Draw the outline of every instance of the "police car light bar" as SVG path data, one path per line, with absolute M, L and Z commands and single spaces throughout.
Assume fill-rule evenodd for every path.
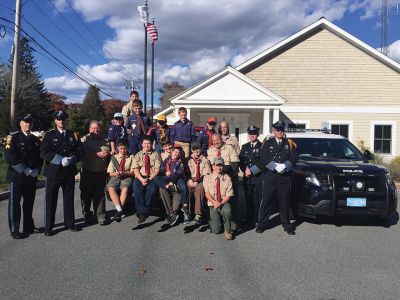
M 286 132 L 316 132 L 327 133 L 327 134 L 331 133 L 331 130 L 325 129 L 312 129 L 296 128 L 287 128 Z

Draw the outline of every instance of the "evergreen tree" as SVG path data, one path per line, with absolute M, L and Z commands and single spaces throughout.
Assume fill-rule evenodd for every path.
M 80 112 L 81 115 L 85 121 L 85 125 L 88 125 L 91 120 L 93 120 L 102 121 L 102 120 L 104 116 L 104 111 L 102 103 L 100 99 L 99 92 L 99 88 L 95 86 L 90 86 L 86 94 L 81 107 Z
M 10 122 L 10 99 L 9 95 L 11 94 L 11 74 L 7 66 L 0 62 L 0 134 L 3 135 L 7 134 L 9 132 Z

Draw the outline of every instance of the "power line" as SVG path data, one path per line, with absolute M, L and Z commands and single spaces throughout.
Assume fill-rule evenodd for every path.
M 9 10 L 14 11 L 16 10 L 14 9 L 2 4 L 0 4 L 0 6 Z
M 49 20 L 65 37 L 74 45 L 79 49 L 80 49 L 83 54 L 93 62 L 98 65 L 102 67 L 106 72 L 111 72 L 106 67 L 92 56 L 87 53 L 82 47 L 73 40 L 69 36 L 63 29 L 61 29 L 59 25 L 46 14 L 41 7 L 37 5 L 35 1 L 32 1 L 32 4 Z M 123 75 L 118 72 L 116 72 L 116 73 L 119 77 L 125 81 L 126 79 Z
M 102 44 L 90 28 L 75 9 L 73 7 L 68 0 L 65 0 L 65 1 L 82 23 L 88 31 L 98 44 L 102 47 Z M 130 71 L 126 69 L 123 65 L 118 62 L 107 49 L 104 48 L 104 51 L 117 63 L 124 69 L 132 76 L 135 77 L 134 75 L 130 73 Z M 48 0 L 50 1 L 52 0 Z

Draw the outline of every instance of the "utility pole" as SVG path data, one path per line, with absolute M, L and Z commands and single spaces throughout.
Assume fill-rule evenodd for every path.
M 17 102 L 17 87 L 19 79 L 19 60 L 20 52 L 19 48 L 20 44 L 20 28 L 21 16 L 20 12 L 21 8 L 21 0 L 16 0 L 15 28 L 14 41 L 13 65 L 12 76 L 11 100 L 10 107 L 10 125 L 11 131 L 15 131 L 17 126 L 16 122 Z
M 385 55 L 388 55 L 388 47 L 389 41 L 388 43 L 389 27 L 389 18 L 392 16 L 398 16 L 399 14 L 399 5 L 396 5 L 395 11 L 391 10 L 390 0 L 382 0 L 382 4 L 380 13 L 381 25 L 381 53 Z

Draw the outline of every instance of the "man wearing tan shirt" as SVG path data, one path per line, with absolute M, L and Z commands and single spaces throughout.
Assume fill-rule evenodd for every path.
M 135 201 L 138 220 L 139 225 L 147 219 L 152 201 L 158 190 L 158 186 L 154 180 L 154 178 L 158 175 L 161 165 L 161 158 L 159 153 L 152 150 L 152 139 L 148 136 L 144 136 L 142 144 L 142 150 L 136 154 L 133 167 L 135 176 L 136 177 L 133 183 L 133 192 L 135 196 Z
M 197 141 L 191 143 L 192 155 L 188 159 L 186 164 L 187 168 L 188 182 L 190 202 L 190 208 L 192 211 L 192 203 L 194 198 L 194 209 L 195 217 L 193 221 L 194 225 L 201 225 L 202 217 L 202 209 L 204 201 L 205 195 L 203 183 L 203 177 L 211 173 L 211 166 L 210 162 L 206 157 L 201 154 L 201 144 Z
M 105 137 L 101 132 L 101 128 L 96 120 L 89 123 L 89 134 L 86 135 L 81 139 L 85 154 L 82 160 L 82 168 L 80 184 L 81 195 L 82 213 L 86 224 L 91 223 L 91 218 L 93 214 L 90 210 L 91 203 L 93 202 L 93 209 L 96 214 L 98 225 L 105 225 L 106 222 L 104 189 L 106 184 L 107 176 L 106 170 L 110 154 L 110 147 Z
M 223 142 L 227 145 L 231 145 L 234 149 L 237 155 L 239 155 L 240 151 L 240 146 L 238 140 L 236 136 L 230 134 L 229 130 L 229 126 L 227 122 L 226 121 L 222 121 L 220 124 L 219 128 L 219 132 L 221 135 Z
M 118 153 L 112 157 L 107 169 L 108 174 L 111 178 L 107 184 L 107 188 L 111 199 L 117 211 L 111 218 L 112 221 L 119 222 L 124 215 L 123 211 L 123 207 L 126 201 L 128 194 L 128 188 L 132 185 L 134 172 L 133 173 L 134 157 L 128 154 L 128 146 L 123 142 L 118 143 Z M 119 190 L 120 194 L 117 194 Z
M 209 224 L 212 232 L 216 234 L 221 233 L 224 228 L 224 236 L 226 240 L 232 240 L 231 220 L 232 216 L 231 207 L 229 201 L 233 196 L 233 189 L 231 180 L 228 175 L 223 173 L 224 163 L 225 163 L 222 157 L 217 157 L 213 160 L 212 169 L 212 174 L 205 176 L 203 183 L 205 191 L 205 195 L 208 201 L 210 220 Z M 223 224 L 220 222 L 222 217 Z

